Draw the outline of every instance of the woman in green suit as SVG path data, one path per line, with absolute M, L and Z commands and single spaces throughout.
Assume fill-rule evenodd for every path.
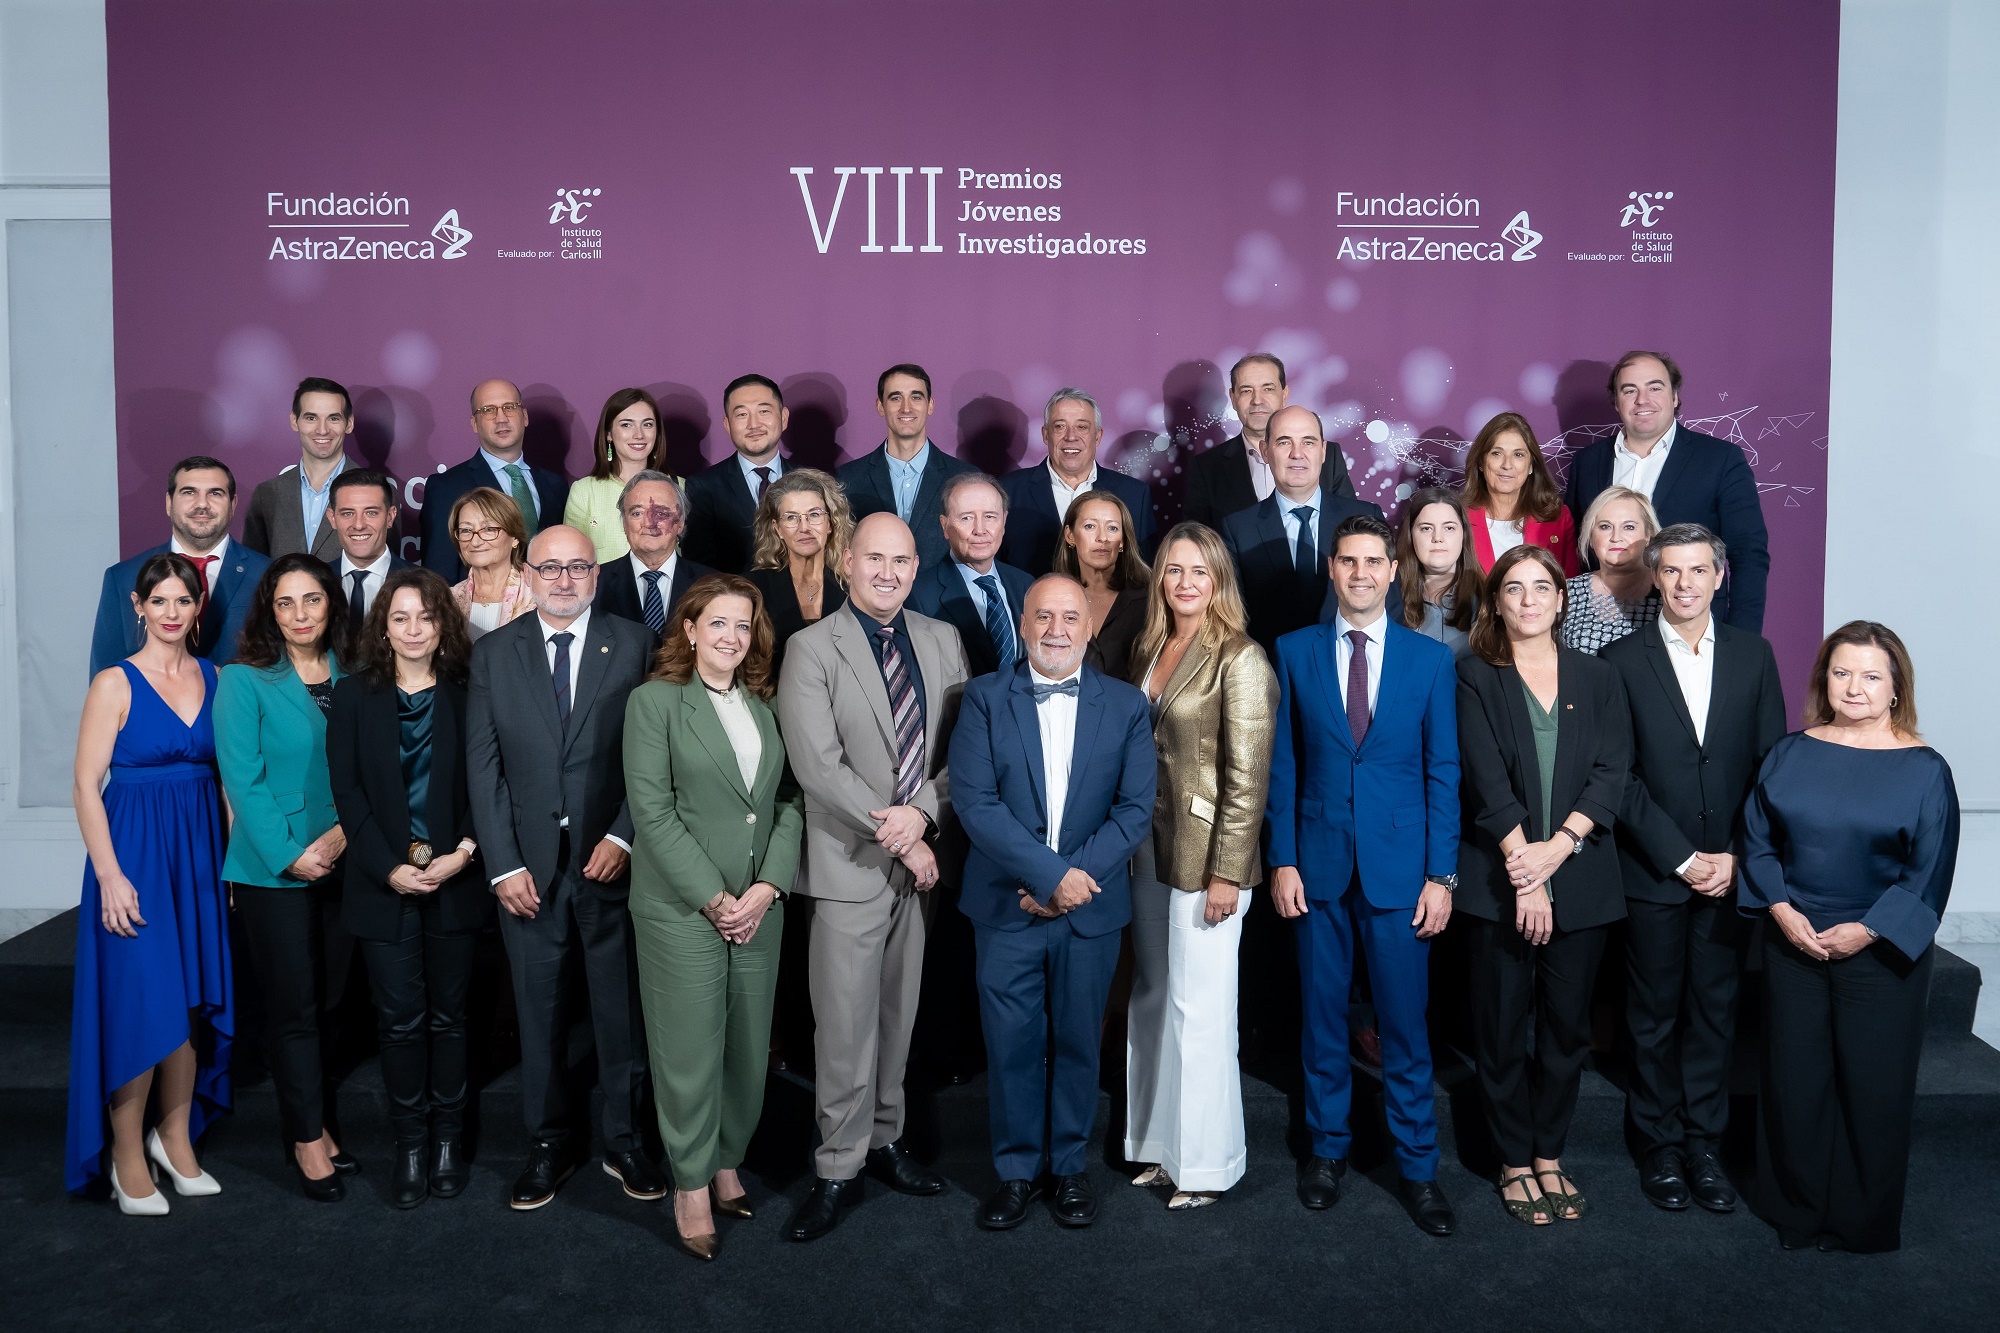
M 291 1161 L 306 1197 L 331 1203 L 344 1195 L 341 1177 L 359 1171 L 358 1163 L 341 1151 L 325 1125 L 320 1019 L 323 986 L 345 975 L 354 944 L 339 922 L 339 888 L 333 872 L 346 847 L 331 790 L 325 742 L 326 717 L 348 648 L 346 603 L 339 582 L 327 565 L 303 552 L 272 561 L 261 578 L 241 634 L 236 660 L 221 670 L 214 713 L 218 766 L 232 817 L 224 869 L 263 1002 L 265 1041 Z
M 773 634 L 757 588 L 742 577 L 713 574 L 694 583 L 677 603 L 678 631 L 666 635 L 653 676 L 629 697 L 624 736 L 627 799 L 635 830 L 629 904 L 662 1140 L 676 1180 L 675 1225 L 683 1248 L 699 1259 L 712 1260 L 719 1248 L 713 1212 L 743 1218 L 753 1215 L 737 1171 L 761 1113 L 783 914 L 782 901 L 797 869 L 803 826 L 800 795 L 790 773 L 770 700 Z

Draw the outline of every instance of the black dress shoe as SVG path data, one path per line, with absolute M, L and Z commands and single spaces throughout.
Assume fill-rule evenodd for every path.
M 359 1159 L 343 1151 L 331 1154 L 329 1160 L 336 1174 L 340 1176 L 358 1176 L 362 1171 L 362 1165 Z
M 429 1193 L 440 1198 L 452 1198 L 463 1192 L 469 1178 L 469 1165 L 465 1156 L 462 1139 L 452 1138 L 438 1138 L 431 1144 L 428 1167 Z
M 390 1202 L 398 1209 L 411 1209 L 424 1201 L 430 1191 L 426 1167 L 427 1152 L 425 1142 L 398 1144 L 394 1152 Z
M 1398 1193 L 1403 1204 L 1420 1229 L 1433 1236 L 1451 1236 L 1455 1230 L 1455 1215 L 1448 1201 L 1435 1181 L 1421 1181 L 1404 1178 L 1399 1181 Z
M 1086 1173 L 1057 1177 L 1054 1186 L 1053 1212 L 1056 1222 L 1067 1228 L 1082 1228 L 1091 1225 L 1097 1214 L 1097 1200 Z
M 554 1143 L 538 1142 L 531 1148 L 527 1164 L 514 1183 L 509 1202 L 510 1208 L 517 1211 L 530 1211 L 542 1207 L 554 1198 L 557 1190 L 575 1171 L 577 1165 Z
M 324 1177 L 315 1178 L 307 1175 L 288 1145 L 285 1149 L 285 1160 L 294 1173 L 305 1197 L 315 1202 L 337 1202 L 344 1199 L 345 1191 L 344 1183 L 337 1171 Z
M 942 1193 L 946 1189 L 945 1181 L 922 1165 L 899 1141 L 869 1150 L 865 1159 L 868 1170 L 897 1192 L 907 1195 L 928 1196 Z
M 658 1167 L 637 1150 L 621 1152 L 606 1152 L 604 1159 L 604 1172 L 619 1181 L 626 1196 L 644 1201 L 654 1201 L 664 1198 L 668 1191 L 668 1183 Z
M 1686 1176 L 1687 1162 L 1679 1148 L 1671 1146 L 1650 1148 L 1643 1158 L 1641 1172 L 1641 1188 L 1646 1198 L 1659 1208 L 1675 1211 L 1686 1209 L 1690 1201 L 1690 1191 Z
M 1347 1159 L 1328 1159 L 1316 1155 L 1310 1157 L 1300 1171 L 1297 1184 L 1297 1194 L 1302 1204 L 1310 1210 L 1323 1210 L 1331 1207 L 1338 1201 L 1341 1181 L 1347 1171 Z
M 793 1214 L 784 1232 L 787 1239 L 802 1242 L 812 1241 L 825 1235 L 837 1225 L 843 1212 L 851 1209 L 860 1202 L 864 1188 L 861 1178 L 846 1180 L 817 1179 L 807 1197 Z
M 1042 1192 L 1039 1182 L 1024 1179 L 1002 1181 L 998 1189 L 983 1202 L 977 1221 L 978 1227 L 992 1231 L 1012 1229 L 1022 1224 L 1028 1216 L 1028 1207 Z
M 1711 1213 L 1733 1213 L 1738 1201 L 1738 1194 L 1727 1177 L 1717 1157 L 1712 1152 L 1702 1152 L 1689 1155 L 1687 1159 L 1687 1188 L 1695 1203 Z

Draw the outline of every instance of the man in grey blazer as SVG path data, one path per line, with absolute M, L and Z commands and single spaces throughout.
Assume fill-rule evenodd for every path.
M 805 799 L 807 867 L 794 892 L 814 899 L 809 977 L 816 1025 L 816 1113 L 822 1141 L 815 1155 L 815 1185 L 788 1224 L 787 1237 L 804 1242 L 825 1235 L 860 1198 L 863 1165 L 900 1193 L 934 1196 L 945 1184 L 901 1145 L 905 1116 L 903 1081 L 919 994 L 930 900 L 939 872 L 935 846 L 947 809 L 946 749 L 968 668 L 956 629 L 903 608 L 919 566 L 911 529 L 891 512 L 863 518 L 844 557 L 849 603 L 791 638 L 777 699 L 787 752 Z
M 243 545 L 273 559 L 289 553 L 309 552 L 331 566 L 342 547 L 332 520 L 330 488 L 334 479 L 353 464 L 343 452 L 355 426 L 350 396 L 344 386 L 329 379 L 307 376 L 295 389 L 290 422 L 300 444 L 300 460 L 255 488 L 245 518 Z
M 579 1106 L 567 1085 L 569 1017 L 564 1002 L 564 973 L 574 966 L 586 982 L 603 1102 L 604 1167 L 634 1199 L 659 1200 L 668 1189 L 661 1171 L 640 1152 L 637 1115 L 647 1077 L 626 907 L 633 828 L 625 798 L 622 740 L 627 697 L 646 676 L 652 644 L 646 627 L 590 610 L 597 578 L 593 543 L 578 529 L 556 525 L 532 539 L 526 571 L 538 609 L 480 638 L 472 660 L 467 719 L 467 771 L 481 856 L 501 906 L 501 930 L 513 977 L 521 1040 L 524 1117 L 532 1142 L 528 1163 L 513 1187 L 509 1206 L 522 1212 L 546 1205 L 584 1156 L 571 1146 Z

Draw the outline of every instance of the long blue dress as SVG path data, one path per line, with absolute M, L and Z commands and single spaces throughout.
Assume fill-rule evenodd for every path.
M 130 661 L 117 663 L 127 676 L 131 697 L 126 723 L 117 736 L 103 799 L 118 865 L 136 889 L 143 925 L 132 940 L 111 933 L 102 925 L 97 871 L 86 861 L 80 907 L 73 1004 L 66 1170 L 67 1189 L 81 1194 L 105 1170 L 106 1111 L 112 1092 L 151 1068 L 194 1036 L 198 1067 L 189 1133 L 196 1140 L 216 1115 L 230 1108 L 229 1051 L 234 1029 L 226 896 L 220 873 L 225 850 L 212 717 L 217 670 L 203 659 L 204 700 L 192 727 L 180 719 Z M 197 1032 L 190 1014 L 206 1020 Z

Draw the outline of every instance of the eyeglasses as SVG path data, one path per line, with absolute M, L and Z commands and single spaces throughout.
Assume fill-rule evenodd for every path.
M 523 405 L 515 401 L 498 403 L 473 408 L 473 416 L 483 418 L 489 418 L 495 415 L 514 416 L 524 411 Z
M 503 530 L 500 526 L 490 524 L 476 528 L 460 526 L 455 532 L 455 537 L 462 542 L 476 539 L 487 542 L 497 541 L 503 534 Z
M 543 579 L 552 583 L 560 580 L 566 574 L 571 580 L 580 581 L 589 577 L 598 567 L 597 562 L 583 561 L 573 561 L 566 563 L 552 561 L 540 564 L 527 566 Z
M 786 511 L 778 515 L 778 521 L 781 526 L 789 528 L 797 528 L 803 524 L 816 525 L 826 520 L 827 512 L 820 508 L 814 508 L 804 511 Z

